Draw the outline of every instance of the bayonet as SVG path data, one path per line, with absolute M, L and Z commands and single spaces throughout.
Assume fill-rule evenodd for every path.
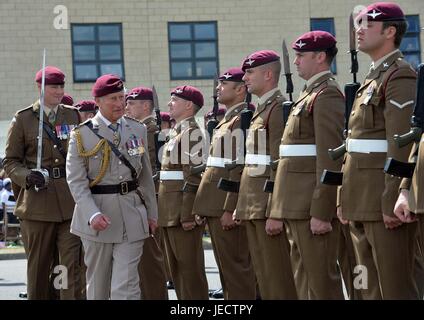
M 42 67 L 42 71 L 41 88 L 40 92 L 39 115 L 39 119 L 37 148 L 37 152 L 36 169 L 32 169 L 32 171 L 36 171 L 42 174 L 44 178 L 45 182 L 43 187 L 39 187 L 35 186 L 34 189 L 37 191 L 46 188 L 49 180 L 49 174 L 47 170 L 42 168 L 42 146 L 43 138 L 42 140 L 43 133 L 44 111 L 45 105 L 44 107 L 45 85 L 45 78 L 46 56 L 46 49 L 44 48 L 43 52 Z

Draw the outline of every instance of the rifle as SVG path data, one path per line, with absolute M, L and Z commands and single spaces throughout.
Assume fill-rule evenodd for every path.
M 356 44 L 356 34 L 354 24 L 353 16 L 351 13 L 349 20 L 349 25 L 350 31 L 349 36 L 350 48 L 349 52 L 351 57 L 351 65 L 350 72 L 353 76 L 353 82 L 346 84 L 344 88 L 345 100 L 345 127 L 343 134 L 345 141 L 342 145 L 334 149 L 329 149 L 328 152 L 329 155 L 332 160 L 336 160 L 343 156 L 347 152 L 346 145 L 346 141 L 348 128 L 348 124 L 350 115 L 352 109 L 356 94 L 360 86 L 360 85 L 357 81 L 356 75 L 358 71 L 358 66 Z M 333 171 L 325 169 L 321 177 L 321 183 L 329 185 L 342 185 L 343 173 L 341 172 Z
M 290 70 L 290 60 L 288 51 L 285 40 L 284 38 L 282 44 L 283 57 L 283 61 L 284 75 L 286 78 L 286 92 L 289 96 L 289 100 L 284 102 L 283 103 L 283 123 L 284 128 L 288 120 L 289 115 L 294 103 L 292 95 L 294 88 L 292 80 L 292 74 Z M 274 186 L 274 181 L 267 179 L 264 185 L 263 191 L 267 193 L 272 193 Z M 278 165 L 279 160 L 276 160 L 271 163 L 271 167 L 275 170 Z
M 217 118 L 218 108 L 219 107 L 217 99 L 217 94 L 218 78 L 218 74 L 216 73 L 214 78 L 213 87 L 213 107 L 212 114 L 213 118 L 208 121 L 207 126 L 207 130 L 209 134 L 210 139 L 212 139 L 213 132 L 219 122 Z
M 155 158 L 157 172 L 153 175 L 153 179 L 154 181 L 158 180 L 159 176 L 159 172 L 161 167 L 161 162 L 159 156 L 159 152 L 162 146 L 164 145 L 165 141 L 161 140 L 159 140 L 159 136 L 161 132 L 161 121 L 160 108 L 159 106 L 157 93 L 154 84 L 152 87 L 153 103 L 154 109 L 156 116 L 156 121 L 157 129 L 154 134 L 155 152 L 156 160 Z
M 394 135 L 394 139 L 398 146 L 400 148 L 405 146 L 412 142 L 419 144 L 424 128 L 424 64 L 420 64 L 418 67 L 417 84 L 416 96 L 414 110 L 411 119 L 411 129 L 408 133 L 401 135 Z M 411 178 L 415 168 L 415 163 L 401 162 L 389 157 L 386 161 L 384 171 L 389 174 L 394 176 Z M 418 155 L 418 146 L 415 151 L 415 155 Z
M 45 78 L 46 56 L 46 50 L 45 47 L 43 51 L 42 72 L 41 90 L 40 94 L 39 123 L 38 130 L 37 155 L 36 168 L 30 171 L 35 171 L 41 173 L 44 178 L 45 183 L 43 187 L 37 187 L 35 184 L 34 188 L 37 192 L 42 189 L 46 188 L 49 181 L 49 174 L 48 170 L 41 168 L 42 158 L 42 144 L 44 112 L 44 107 L 45 85 Z
M 240 112 L 240 121 L 241 129 L 243 133 L 244 145 L 244 157 L 246 154 L 246 132 L 250 125 L 251 120 L 253 116 L 253 111 L 248 108 L 251 102 L 251 95 L 248 91 L 245 98 L 245 105 L 244 109 Z M 228 180 L 221 177 L 217 185 L 218 189 L 228 192 L 238 193 L 239 191 L 240 182 Z M 231 170 L 235 169 L 238 165 L 238 158 L 230 163 L 226 164 L 225 167 L 227 170 Z

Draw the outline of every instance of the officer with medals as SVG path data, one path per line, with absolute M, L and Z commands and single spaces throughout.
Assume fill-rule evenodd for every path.
M 140 292 L 138 266 L 142 253 L 144 240 L 154 233 L 157 225 L 157 208 L 154 185 L 152 177 L 149 157 L 147 151 L 147 134 L 145 126 L 134 120 L 123 117 L 125 109 L 124 84 L 117 75 L 106 74 L 98 78 L 92 89 L 92 94 L 100 110 L 95 117 L 85 122 L 72 132 L 66 166 L 68 183 L 76 204 L 71 226 L 71 232 L 81 237 L 85 253 L 84 261 L 87 267 L 86 277 L 87 285 L 87 299 L 115 299 L 136 300 L 140 299 Z
M 58 264 L 66 268 L 67 278 L 67 287 L 56 287 L 60 292 L 60 299 L 80 299 L 79 284 L 80 279 L 79 262 L 81 244 L 80 239 L 69 232 L 72 215 L 75 205 L 65 178 L 65 162 L 68 146 L 69 133 L 79 122 L 78 112 L 72 107 L 61 104 L 64 91 L 65 75 L 59 68 L 48 65 L 45 69 L 44 105 L 41 168 L 47 170 L 49 174 L 48 182 L 36 168 L 39 119 L 40 109 L 40 100 L 28 107 L 17 112 L 10 125 L 5 151 L 4 166 L 6 172 L 13 182 L 14 194 L 17 200 L 14 214 L 20 218 L 22 237 L 28 262 L 27 267 L 27 282 L 28 299 L 48 299 L 52 297 L 48 283 L 62 272 L 55 262 L 55 255 L 58 255 Z M 36 73 L 35 81 L 40 92 L 42 83 L 42 69 Z

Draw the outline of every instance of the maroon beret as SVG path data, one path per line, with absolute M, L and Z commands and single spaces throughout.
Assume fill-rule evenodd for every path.
M 95 101 L 93 100 L 82 100 L 78 102 L 74 107 L 78 109 L 79 112 L 91 112 L 96 113 L 96 112 L 98 108 Z
M 243 82 L 242 77 L 243 79 L 244 74 L 245 74 L 243 70 L 237 67 L 235 67 L 229 69 L 221 75 L 220 76 L 218 79 L 222 81 L 226 81 Z
M 161 119 L 162 121 L 166 121 L 170 122 L 171 118 L 170 119 L 170 114 L 167 112 L 160 112 Z
M 202 107 L 204 103 L 204 99 L 202 93 L 196 88 L 192 86 L 179 86 L 177 87 L 171 91 L 171 95 L 174 95 L 180 97 L 184 99 L 192 102 L 197 105 L 197 106 Z
M 333 35 L 325 31 L 317 30 L 315 31 L 311 31 L 306 33 L 299 37 L 296 41 L 292 43 L 292 48 L 297 51 L 303 52 L 312 51 L 324 51 L 335 46 L 337 42 Z
M 404 14 L 401 8 L 396 3 L 388 2 L 377 2 L 368 6 L 363 10 L 361 11 L 356 19 L 362 20 L 366 14 L 368 21 L 401 21 L 405 20 Z
M 275 51 L 271 50 L 262 50 L 253 53 L 247 57 L 243 60 L 241 69 L 244 71 L 247 69 L 252 68 L 272 62 L 281 60 L 279 56 Z
M 63 85 L 65 82 L 65 75 L 59 68 L 52 66 L 46 66 L 45 69 L 45 84 L 48 85 Z M 42 82 L 42 72 L 43 68 L 36 73 L 35 80 L 36 82 L 41 84 Z
M 111 74 L 107 74 L 99 77 L 96 81 L 92 88 L 92 93 L 93 97 L 101 97 L 110 94 L 122 91 L 124 89 L 124 85 L 122 80 L 116 75 Z
M 74 100 L 73 99 L 70 95 L 65 93 L 61 101 L 62 104 L 68 105 L 72 106 L 74 104 Z
M 225 114 L 227 110 L 226 108 L 220 107 L 219 107 L 217 111 L 217 116 L 225 115 Z M 209 111 L 205 116 L 205 119 L 211 119 L 213 116 L 213 110 Z
M 152 89 L 145 87 L 143 87 L 139 86 L 141 87 L 136 87 L 130 90 L 126 96 L 126 100 L 149 100 L 153 101 L 153 94 Z

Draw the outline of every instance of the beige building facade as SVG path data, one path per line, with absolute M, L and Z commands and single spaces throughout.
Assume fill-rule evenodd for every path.
M 0 0 L 0 86 L 1 90 L 0 109 L 0 156 L 4 151 L 4 144 L 8 126 L 15 112 L 29 105 L 38 98 L 34 78 L 35 72 L 41 68 L 43 47 L 47 49 L 47 64 L 58 66 L 66 73 L 65 91 L 76 100 L 91 98 L 91 87 L 94 81 L 80 82 L 75 80 L 76 57 L 75 38 L 72 33 L 72 28 L 78 26 L 116 23 L 120 27 L 121 63 L 127 89 L 138 85 L 155 86 L 158 92 L 161 109 L 166 111 L 170 90 L 177 85 L 188 84 L 199 87 L 204 93 L 206 104 L 203 112 L 209 111 L 212 105 L 212 79 L 201 79 L 201 68 L 196 79 L 175 80 L 171 73 L 172 55 L 179 57 L 184 56 L 184 45 L 180 48 L 177 42 L 171 51 L 170 31 L 178 32 L 178 28 L 171 30 L 173 24 L 181 22 L 194 23 L 210 22 L 216 26 L 215 45 L 216 53 L 214 57 L 220 71 L 233 66 L 239 66 L 243 58 L 253 51 L 270 48 L 281 54 L 281 42 L 284 37 L 289 45 L 301 34 L 311 29 L 311 19 L 325 18 L 333 21 L 339 50 L 337 58 L 337 78 L 341 85 L 351 81 L 348 47 L 348 17 L 357 5 L 368 5 L 364 1 L 352 0 L 266 0 L 259 1 L 207 0 L 59 0 Z M 419 26 L 424 26 L 424 6 L 422 0 L 400 0 L 400 4 L 406 15 L 413 15 Z M 370 62 L 363 54 L 359 54 L 359 66 L 358 81 L 362 81 Z M 303 83 L 292 66 L 296 97 Z M 419 46 L 424 40 L 423 32 L 416 34 L 411 43 Z M 199 56 L 208 57 L 207 46 L 199 44 Z M 285 80 L 283 76 L 280 83 L 281 90 L 285 91 Z M 87 51 L 82 50 L 82 56 L 91 54 Z M 291 61 L 295 56 L 290 48 Z M 205 61 L 205 68 L 212 66 Z

